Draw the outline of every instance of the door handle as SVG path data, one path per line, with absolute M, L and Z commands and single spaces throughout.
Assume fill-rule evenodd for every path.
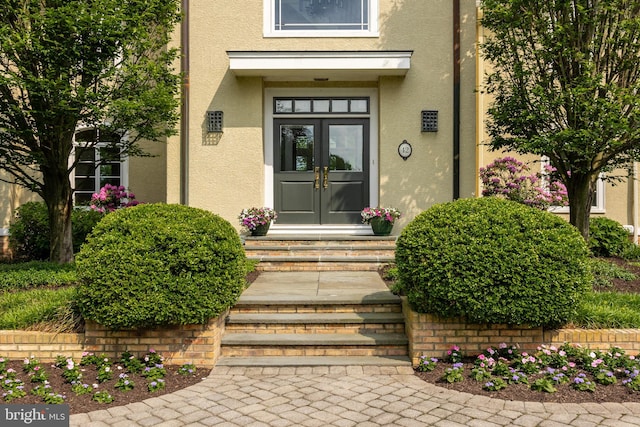
M 319 189 L 320 171 L 320 167 L 315 167 L 314 170 L 314 189 L 318 190 Z
M 323 169 L 323 188 L 326 189 L 328 188 L 328 180 L 329 168 L 325 166 Z

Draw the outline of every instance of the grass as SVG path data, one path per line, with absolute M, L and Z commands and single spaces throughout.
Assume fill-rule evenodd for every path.
M 17 329 L 35 329 L 43 331 L 60 332 L 71 332 L 77 330 L 82 321 L 73 308 L 73 303 L 75 292 L 75 287 L 68 287 L 57 289 L 36 289 L 14 292 L 4 292 L 0 294 L 0 329 L 12 330 Z
M 56 263 L 35 261 L 25 263 L 0 264 L 0 330 L 36 330 L 48 332 L 73 332 L 81 330 L 83 322 L 74 305 L 76 275 L 75 264 L 60 265 Z M 247 260 L 246 273 L 254 271 L 258 261 Z
M 640 328 L 640 294 L 628 294 L 616 292 L 589 292 L 585 296 L 582 306 L 578 309 L 578 313 L 574 321 L 576 326 L 584 328 Z
M 41 287 L 56 287 L 72 285 L 76 280 L 76 276 L 75 265 L 71 264 L 61 265 L 56 263 L 36 261 L 12 264 L 0 264 L 0 291 L 13 291 Z
M 75 266 L 44 262 L 29 262 L 18 264 L 0 264 L 0 329 L 34 329 L 45 331 L 70 332 L 78 329 L 83 322 L 73 308 L 76 276 Z M 572 323 L 575 327 L 588 328 L 640 328 L 640 294 L 629 294 L 617 292 L 601 292 L 593 291 L 585 295 L 585 299 Z M 600 288 L 612 287 L 612 279 L 635 280 L 636 276 L 621 267 L 603 259 L 592 259 L 591 266 L 595 278 L 593 287 Z M 397 269 L 391 269 L 386 273 L 389 279 L 397 279 Z M 255 262 L 247 261 L 247 274 L 255 269 Z

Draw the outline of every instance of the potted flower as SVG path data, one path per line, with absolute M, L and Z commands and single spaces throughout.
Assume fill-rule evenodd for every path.
M 240 224 L 248 229 L 253 236 L 262 236 L 266 235 L 269 229 L 271 222 L 277 218 L 277 214 L 273 209 L 266 207 L 256 208 L 258 207 L 251 207 L 253 208 L 243 209 L 239 216 Z
M 390 234 L 396 219 L 400 218 L 401 214 L 396 208 L 366 207 L 361 211 L 362 222 L 366 224 L 370 224 L 375 235 L 381 235 L 385 236 Z

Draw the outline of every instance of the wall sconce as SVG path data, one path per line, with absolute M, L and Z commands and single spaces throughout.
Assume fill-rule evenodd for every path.
M 207 111 L 207 129 L 208 133 L 223 133 L 223 111 Z
M 423 110 L 421 113 L 421 132 L 438 132 L 438 110 Z

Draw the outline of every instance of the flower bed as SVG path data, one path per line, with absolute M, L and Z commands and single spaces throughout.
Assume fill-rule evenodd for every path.
M 0 402 L 15 404 L 69 404 L 71 414 L 107 408 L 111 405 L 121 405 L 178 390 L 198 382 L 205 373 L 191 364 L 166 366 L 161 355 L 151 349 L 140 359 L 126 352 L 115 360 L 105 356 L 86 352 L 79 358 L 60 356 L 52 363 L 41 362 L 35 357 L 9 361 L 0 356 Z
M 640 402 L 640 359 L 615 346 L 606 351 L 596 351 L 576 345 L 564 344 L 558 347 L 552 346 L 539 346 L 533 353 L 523 352 L 515 346 L 503 343 L 496 347 L 490 346 L 475 357 L 465 357 L 458 346 L 452 346 L 447 355 L 441 359 L 425 356 L 421 357 L 416 368 L 417 374 L 426 381 L 451 389 L 510 400 L 562 402 L 622 402 L 627 401 Z

